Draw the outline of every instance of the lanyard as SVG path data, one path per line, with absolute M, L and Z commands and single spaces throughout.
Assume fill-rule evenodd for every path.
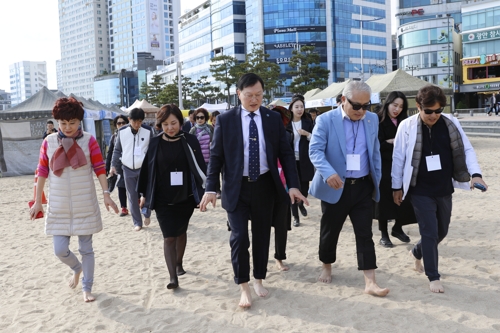
M 354 137 L 353 153 L 352 151 L 353 155 L 355 152 L 357 138 L 359 131 L 359 119 L 357 122 L 356 120 L 357 124 L 357 129 L 355 133 L 354 130 L 354 123 L 352 120 L 351 122 L 352 126 L 352 130 Z

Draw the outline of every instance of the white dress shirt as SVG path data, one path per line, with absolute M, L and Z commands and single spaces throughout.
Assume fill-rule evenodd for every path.
M 259 145 L 260 167 L 260 174 L 263 174 L 269 171 L 269 167 L 267 161 L 266 147 L 265 140 L 262 123 L 262 116 L 259 109 L 253 112 L 255 114 L 254 119 L 257 127 L 259 138 Z M 243 176 L 248 176 L 249 150 L 249 128 L 251 117 L 249 116 L 250 112 L 241 107 L 241 112 L 242 130 L 244 147 L 244 163 Z

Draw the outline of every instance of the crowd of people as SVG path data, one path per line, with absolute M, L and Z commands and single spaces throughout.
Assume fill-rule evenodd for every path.
M 472 189 L 475 185 L 487 189 L 472 146 L 456 118 L 442 113 L 447 99 L 440 87 L 429 85 L 421 88 L 415 99 L 418 113 L 408 118 L 408 99 L 399 91 L 391 92 L 376 112 L 372 112 L 371 89 L 365 82 L 350 81 L 337 98 L 337 109 L 321 114 L 315 109 L 307 110 L 303 96 L 295 95 L 288 107 L 262 107 L 265 88 L 263 80 L 257 74 L 247 73 L 239 79 L 236 90 L 241 105 L 222 113 L 208 111 L 202 108 L 190 111 L 186 121 L 177 106 L 170 104 L 162 106 L 156 117 L 157 132 L 143 123 L 145 111 L 134 108 L 127 117 L 119 116 L 113 121 L 117 131 L 111 138 L 105 164 L 95 138 L 82 130 L 83 108 L 74 98 L 59 98 L 52 112 L 59 126 L 55 134 L 47 132 L 40 151 L 36 200 L 30 211 L 32 220 L 42 211 L 42 194 L 46 179 L 49 178 L 49 201 L 46 214 L 46 234 L 53 235 L 55 255 L 74 271 L 69 286 L 77 287 L 82 272 L 83 295 L 86 302 L 95 300 L 91 293 L 94 265 L 92 235 L 103 228 L 91 170 L 95 172 L 103 192 L 105 208 L 120 212 L 111 198 L 106 175 L 119 178 L 117 185 L 122 217 L 130 213 L 136 232 L 151 223 L 150 213 L 154 211 L 163 236 L 164 258 L 170 278 L 167 289 L 179 288 L 179 277 L 185 274 L 183 259 L 187 244 L 187 229 L 195 208 L 205 213 L 210 205 L 216 207 L 218 198 L 226 212 L 234 280 L 241 290 L 239 307 L 246 308 L 253 304 L 250 286 L 250 243 L 252 247 L 254 291 L 260 298 L 269 294 L 263 283 L 267 274 L 271 229 L 275 229 L 275 258 L 278 269 L 285 271 L 290 268 L 285 264 L 288 231 L 301 225 L 299 214 L 307 217 L 308 193 L 320 200 L 321 210 L 318 253 L 322 269 L 317 281 L 329 284 L 332 280 L 332 264 L 336 262 L 339 235 L 348 216 L 354 229 L 358 269 L 363 272 L 366 294 L 385 297 L 390 289 L 378 285 L 374 275 L 377 267 L 371 222 L 377 219 L 381 237 L 379 243 L 384 249 L 394 246 L 388 232 L 388 221 L 395 220 L 390 235 L 405 243 L 411 242 L 402 226 L 418 222 L 421 238 L 409 252 L 416 271 L 427 274 L 432 292 L 444 292 L 438 269 L 438 245 L 445 237 L 449 228 L 454 188 Z M 81 261 L 68 248 L 70 236 L 78 236 Z

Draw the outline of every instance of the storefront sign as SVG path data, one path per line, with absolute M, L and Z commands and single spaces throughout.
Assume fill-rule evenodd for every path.
M 468 92 L 489 91 L 496 91 L 500 89 L 500 83 L 488 83 L 484 84 L 468 84 L 460 85 L 460 92 L 463 93 Z
M 424 13 L 424 11 L 421 7 L 420 9 L 413 9 L 410 11 L 402 12 L 395 14 L 396 17 L 401 16 L 409 16 L 409 15 L 413 16 L 418 15 L 423 15 Z
M 500 29 L 493 29 L 495 30 L 491 30 L 480 32 L 472 33 L 468 34 L 467 39 L 464 38 L 464 42 L 473 42 L 485 40 L 494 39 L 500 38 Z
M 279 34 L 286 33 L 307 32 L 326 32 L 326 26 L 301 26 L 299 27 L 288 27 L 269 29 L 265 29 L 264 32 L 265 35 Z
M 464 59 L 462 61 L 462 66 L 479 65 L 486 65 L 484 64 L 493 65 L 498 64 L 498 61 L 500 61 L 500 52 L 499 54 L 483 55 L 474 58 Z
M 406 31 L 416 29 L 418 27 L 417 24 L 411 24 L 413 25 L 408 25 L 400 28 L 400 32 L 402 33 Z

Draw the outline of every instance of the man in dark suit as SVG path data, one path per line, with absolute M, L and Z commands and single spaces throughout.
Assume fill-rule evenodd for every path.
M 216 192 L 219 176 L 223 171 L 222 196 L 222 206 L 227 212 L 231 232 L 230 241 L 234 280 L 241 288 L 240 307 L 251 307 L 251 292 L 248 284 L 250 277 L 248 221 L 251 217 L 252 229 L 252 244 L 254 287 L 256 294 L 262 298 L 268 294 L 261 281 L 266 277 L 269 251 L 270 231 L 275 200 L 303 201 L 308 204 L 307 200 L 300 192 L 294 154 L 286 137 L 285 130 L 279 114 L 261 106 L 264 92 L 264 81 L 252 72 L 242 76 L 237 83 L 237 92 L 241 105 L 218 116 L 213 137 L 207 176 L 206 191 L 199 208 L 204 211 L 210 202 L 214 208 L 216 203 Z M 281 182 L 278 171 L 277 162 L 279 157 L 289 189 L 288 196 Z
M 195 124 L 194 113 L 195 115 L 195 110 L 191 109 L 188 113 L 188 118 L 189 120 L 184 122 L 184 123 L 182 126 L 182 130 L 187 133 L 188 133 Z

